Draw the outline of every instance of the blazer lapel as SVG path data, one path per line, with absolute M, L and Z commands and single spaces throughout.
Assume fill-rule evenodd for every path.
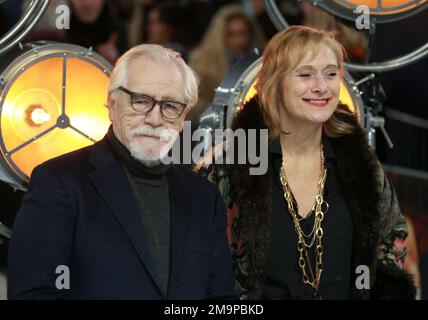
M 171 261 L 170 278 L 168 292 L 168 298 L 174 298 L 176 286 L 180 276 L 180 271 L 185 255 L 185 251 L 187 246 L 191 213 L 192 186 L 187 176 L 175 166 L 172 166 L 168 173 L 167 177 L 169 186 L 170 203 L 171 213 Z
M 112 150 L 108 144 L 108 142 L 105 138 L 98 143 L 94 145 L 91 161 L 98 169 L 90 174 L 90 178 L 103 199 L 106 203 L 125 232 L 136 250 L 142 262 L 157 288 L 160 294 L 163 295 L 159 285 L 157 274 L 155 270 L 153 260 L 148 247 L 143 226 L 139 218 L 138 205 L 132 194 L 127 178 L 119 162 L 114 155 Z

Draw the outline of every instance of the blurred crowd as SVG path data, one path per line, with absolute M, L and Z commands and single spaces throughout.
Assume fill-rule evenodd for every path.
M 216 0 L 68 0 L 52 0 L 43 18 L 25 41 L 49 40 L 77 44 L 94 50 L 112 63 L 129 48 L 140 43 L 155 43 L 177 50 L 197 73 L 200 79 L 200 95 L 198 104 L 189 115 L 190 120 L 196 119 L 214 96 L 214 90 L 229 71 L 233 65 L 254 51 L 261 53 L 266 42 L 277 31 L 268 17 L 263 0 L 244 0 L 238 1 Z M 332 16 L 307 3 L 295 0 L 280 1 L 281 9 L 289 22 L 296 24 L 306 24 L 337 32 L 351 59 L 363 60 L 367 41 L 361 33 L 336 22 Z M 1 28 L 0 33 L 4 33 L 17 22 L 31 1 L 27 0 L 6 1 L 0 7 Z M 70 7 L 70 29 L 57 30 L 56 24 L 59 14 L 55 11 L 62 3 Z

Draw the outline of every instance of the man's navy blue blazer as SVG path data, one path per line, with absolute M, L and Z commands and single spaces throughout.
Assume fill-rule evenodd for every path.
M 159 288 L 157 273 L 147 245 L 137 202 L 133 196 L 126 176 L 106 137 L 93 145 L 48 161 L 33 170 L 28 192 L 24 198 L 15 222 L 9 247 L 8 268 L 8 298 L 13 299 L 225 299 L 236 298 L 231 257 L 226 235 L 226 213 L 220 194 L 215 186 L 182 166 L 173 165 L 167 174 L 170 193 L 171 223 L 171 244 L 170 273 L 168 291 L 165 296 Z M 70 289 L 57 289 L 56 282 L 64 284 L 63 277 L 66 273 L 62 272 L 56 273 L 57 267 L 63 265 L 69 267 Z

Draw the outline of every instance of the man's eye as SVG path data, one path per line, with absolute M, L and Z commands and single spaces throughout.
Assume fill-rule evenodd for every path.
M 134 100 L 134 104 L 145 105 L 149 105 L 153 102 L 149 99 L 145 98 L 138 98 Z
M 337 74 L 337 72 L 329 72 L 328 71 L 327 76 L 332 78 L 336 76 Z
M 172 102 L 166 102 L 165 104 L 164 102 L 164 107 L 170 109 L 179 109 L 179 106 L 176 104 Z

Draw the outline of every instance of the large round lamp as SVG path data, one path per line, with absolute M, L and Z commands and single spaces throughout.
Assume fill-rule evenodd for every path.
M 19 189 L 25 190 L 33 168 L 46 160 L 89 145 L 102 138 L 108 130 L 109 122 L 108 111 L 105 106 L 108 82 L 112 67 L 105 59 L 88 49 L 74 45 L 54 43 L 28 44 L 2 58 L 4 69 L 0 69 L 0 179 Z

